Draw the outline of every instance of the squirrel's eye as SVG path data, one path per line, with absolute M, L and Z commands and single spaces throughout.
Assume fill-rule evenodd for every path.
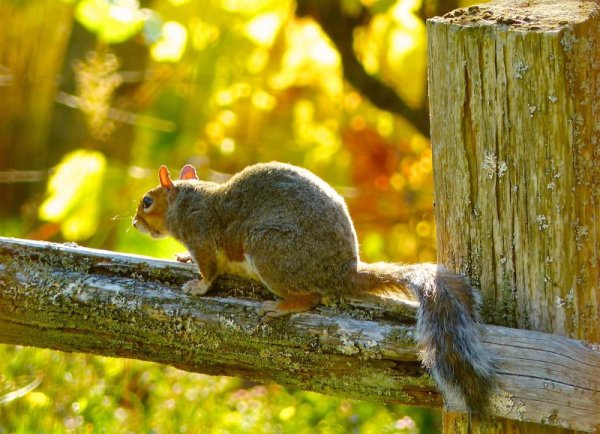
M 150 207 L 153 203 L 153 199 L 149 196 L 145 196 L 142 200 L 144 210 Z

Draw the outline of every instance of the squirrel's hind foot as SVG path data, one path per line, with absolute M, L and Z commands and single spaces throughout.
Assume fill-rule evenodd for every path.
M 320 295 L 309 293 L 304 294 L 300 294 L 287 297 L 281 300 L 273 301 L 264 301 L 259 312 L 263 316 L 262 321 L 264 322 L 294 313 L 307 311 L 311 309 L 320 302 Z
M 197 279 L 193 279 L 185 283 L 182 288 L 183 292 L 187 294 L 195 296 L 198 295 L 203 295 L 207 293 L 210 289 L 210 285 L 204 280 Z

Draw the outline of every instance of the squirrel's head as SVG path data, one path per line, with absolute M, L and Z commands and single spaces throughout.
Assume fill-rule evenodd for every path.
M 150 235 L 154 238 L 162 238 L 170 235 L 166 222 L 166 218 L 169 204 L 177 194 L 177 186 L 171 179 L 167 167 L 163 165 L 159 170 L 159 177 L 160 185 L 145 193 L 140 202 L 137 209 L 136 214 L 132 222 L 133 226 L 142 232 Z M 190 165 L 185 165 L 180 172 L 180 180 L 198 179 L 195 168 Z

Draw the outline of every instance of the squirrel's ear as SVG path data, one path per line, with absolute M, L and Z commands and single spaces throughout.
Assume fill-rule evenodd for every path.
M 169 171 L 168 170 L 166 166 L 162 165 L 159 170 L 159 175 L 160 185 L 164 188 L 168 190 L 169 190 L 175 187 L 170 177 Z
M 187 180 L 192 179 L 197 180 L 199 179 L 197 175 L 196 170 L 192 165 L 186 164 L 181 170 L 179 179 L 182 180 Z

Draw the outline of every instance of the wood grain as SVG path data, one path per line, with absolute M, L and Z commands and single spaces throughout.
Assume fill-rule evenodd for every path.
M 414 338 L 414 305 L 391 311 L 375 301 L 346 306 L 332 305 L 263 324 L 259 312 L 261 301 L 271 296 L 254 282 L 232 276 L 220 277 L 215 292 L 203 297 L 189 297 L 179 289 L 183 282 L 196 276 L 193 265 L 66 245 L 5 238 L 0 238 L 0 342 L 153 361 L 207 374 L 237 376 L 259 382 L 276 382 L 285 386 L 360 399 L 439 407 L 442 400 L 432 381 L 420 365 Z M 599 422 L 597 411 L 600 406 L 600 352 L 581 342 L 559 336 L 494 326 L 481 326 L 483 346 L 497 355 L 499 388 L 493 399 L 492 414 L 508 418 L 596 432 Z M 460 403 L 451 400 L 449 408 L 459 409 Z
M 439 262 L 468 276 L 484 293 L 486 319 L 496 324 L 548 332 L 599 344 L 600 340 L 600 127 L 600 3 L 592 0 L 536 0 L 524 2 L 497 1 L 454 11 L 429 21 L 429 88 Z M 524 410 L 538 413 L 538 422 L 556 423 L 565 412 L 600 411 L 592 397 L 598 390 L 591 386 L 571 396 L 572 380 L 591 381 L 597 375 L 579 363 L 578 350 L 569 355 L 556 352 L 564 342 L 559 337 L 547 343 L 551 362 L 524 364 L 518 370 L 523 375 L 520 396 L 528 402 Z M 549 433 L 552 429 L 500 420 L 496 426 L 482 428 L 460 416 L 445 415 L 445 433 L 472 432 L 502 433 L 509 432 Z M 510 366 L 518 361 L 522 346 L 503 341 L 501 355 L 510 355 Z M 538 383 L 535 379 L 555 375 L 565 381 Z M 583 430 L 575 425 L 555 423 L 560 426 Z M 512 394 L 512 386 L 502 383 L 505 390 Z M 574 362 L 579 368 L 569 373 Z M 526 344 L 528 354 L 535 355 Z

